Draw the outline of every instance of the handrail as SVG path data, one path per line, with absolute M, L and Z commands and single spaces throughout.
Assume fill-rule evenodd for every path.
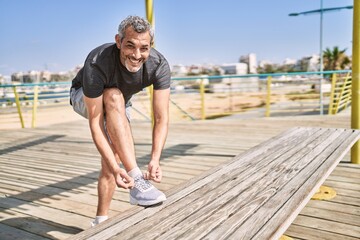
M 224 75 L 203 75 L 183 77 L 172 77 L 171 80 L 178 81 L 185 80 L 183 81 L 190 80 L 209 79 L 209 80 L 213 79 L 226 78 L 244 78 L 259 77 L 263 77 L 265 78 L 269 76 L 275 77 L 279 76 L 306 75 L 319 75 L 324 74 L 324 75 L 336 73 L 348 73 L 352 71 L 350 70 L 335 70 L 333 71 L 325 71 L 321 72 L 317 71 L 313 72 L 301 72 L 279 73 L 274 73 L 256 74 Z M 64 82 L 50 82 L 30 83 L 26 83 L 4 84 L 0 84 L 0 88 L 9 88 L 14 86 L 18 87 L 27 87 L 40 86 L 63 85 L 67 85 L 71 84 L 71 81 L 68 81 Z
M 309 72 L 274 73 L 258 74 L 222 75 L 205 75 L 182 77 L 172 77 L 171 79 L 174 84 L 189 81 L 196 81 L 196 83 L 191 83 L 191 86 L 179 91 L 177 88 L 172 88 L 172 96 L 180 96 L 183 94 L 195 93 L 200 95 L 200 114 L 196 113 L 192 113 L 182 106 L 181 99 L 179 102 L 171 101 L 171 104 L 182 114 L 192 120 L 199 119 L 208 119 L 216 117 L 223 116 L 243 111 L 241 107 L 236 108 L 232 108 L 234 101 L 240 92 L 253 91 L 253 89 L 263 96 L 265 111 L 264 116 L 270 116 L 270 109 L 278 114 L 294 111 L 293 107 L 289 106 L 290 102 L 282 104 L 272 105 L 273 95 L 282 94 L 277 86 L 284 84 L 296 89 L 296 84 L 314 85 L 319 86 L 319 80 L 321 76 L 340 74 L 350 74 L 351 70 L 339 70 L 335 71 Z M 56 86 L 63 89 L 62 95 L 58 97 L 62 99 L 70 97 L 65 92 L 66 88 L 70 88 L 71 80 L 64 82 L 51 82 L 27 83 L 1 84 L 0 88 L 11 88 L 15 91 L 21 88 L 34 88 L 34 93 L 29 95 L 33 105 L 32 127 L 36 127 L 36 119 L 37 103 L 38 93 L 40 99 L 52 98 L 52 95 L 44 92 L 40 94 L 40 88 Z M 322 106 L 323 102 L 317 103 L 313 101 L 303 101 L 298 103 L 291 99 L 301 98 L 302 93 L 291 92 L 288 98 L 300 107 L 300 111 L 318 106 Z M 210 95 L 215 92 L 219 94 L 222 93 L 229 101 L 224 103 L 230 106 L 225 112 L 217 112 L 212 106 L 211 101 L 216 104 L 217 99 L 213 100 L 215 95 Z M 15 101 L 22 127 L 24 127 L 21 111 L 20 101 Z M 301 82 L 296 78 L 292 81 L 292 76 L 301 76 Z M 219 85 L 213 80 L 219 80 L 224 79 Z M 151 99 L 152 94 L 148 92 L 147 99 Z M 315 100 L 316 96 L 312 97 L 307 93 L 310 98 Z M 18 99 L 9 97 L 13 101 Z M 249 106 L 262 106 L 254 104 Z M 257 85 L 253 84 L 258 79 Z M 278 78 L 285 77 L 285 80 Z M 310 79 L 305 77 L 310 75 Z M 150 115 L 152 113 L 150 108 Z
M 0 88 L 4 88 L 17 87 L 26 87 L 43 86 L 60 85 L 67 85 L 71 84 L 71 81 L 67 81 L 65 82 L 49 82 L 31 83 L 23 83 L 5 84 L 0 84 Z
M 312 72 L 300 72 L 280 73 L 275 73 L 255 74 L 251 74 L 231 75 L 204 75 L 185 77 L 172 77 L 171 79 L 176 81 L 181 80 L 192 80 L 207 79 L 212 80 L 210 79 L 229 78 L 244 78 L 259 77 L 263 77 L 265 78 L 269 76 L 275 77 L 280 76 L 284 76 L 290 75 L 288 76 L 297 75 L 319 75 L 323 74 L 324 75 L 336 73 L 347 73 L 352 71 L 350 70 L 336 70 L 332 71 L 328 71 L 318 72 L 320 71 Z

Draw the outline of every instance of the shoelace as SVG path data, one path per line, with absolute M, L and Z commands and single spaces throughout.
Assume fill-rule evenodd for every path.
M 147 180 L 146 180 L 141 176 L 134 178 L 135 189 L 136 188 L 141 191 L 144 191 L 152 187 L 152 184 Z

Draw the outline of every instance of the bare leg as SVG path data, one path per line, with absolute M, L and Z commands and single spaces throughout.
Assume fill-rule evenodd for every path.
M 115 151 L 118 155 L 122 162 L 127 172 L 137 167 L 134 145 L 130 124 L 126 116 L 126 112 L 125 103 L 123 95 L 119 89 L 115 88 L 108 88 L 103 92 L 106 117 L 107 131 L 110 137 L 113 146 Z
M 111 140 L 112 144 L 111 144 L 118 163 L 122 162 L 126 170 L 129 171 L 137 167 L 135 155 L 134 143 L 129 122 L 126 116 L 125 102 L 122 94 L 119 89 L 113 88 L 105 90 L 103 94 L 106 116 L 106 126 L 107 132 Z M 102 168 L 99 176 L 98 187 L 98 201 L 97 216 L 107 216 L 110 205 L 116 186 L 115 179 L 113 174 L 105 161 L 101 159 Z
M 116 186 L 115 179 L 106 162 L 102 159 L 101 158 L 101 163 L 102 167 L 101 171 L 99 175 L 98 184 L 98 203 L 96 216 L 107 216 L 110 205 Z M 119 164 L 120 162 L 117 156 L 117 160 Z

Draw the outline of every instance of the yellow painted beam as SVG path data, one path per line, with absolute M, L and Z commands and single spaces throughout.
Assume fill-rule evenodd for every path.
M 153 9 L 153 0 L 145 0 L 146 8 L 146 15 L 147 19 L 154 29 L 155 25 L 155 20 L 153 12 L 154 12 Z
M 155 20 L 153 8 L 153 0 L 145 0 L 146 12 L 146 16 L 148 21 L 151 25 L 155 32 Z M 154 124 L 153 106 L 153 88 L 151 85 L 148 89 L 148 91 L 150 95 L 150 112 L 152 123 Z M 153 39 L 153 46 L 151 47 L 155 47 L 155 42 Z
M 360 0 L 354 0 L 353 9 L 353 33 L 352 64 L 352 101 L 351 124 L 351 128 L 356 129 L 360 129 L 360 83 L 359 85 L 360 79 L 360 43 L 359 45 L 360 39 Z M 351 162 L 356 164 L 360 164 L 360 146 L 359 141 L 351 148 Z
M 333 112 L 334 102 L 335 94 L 336 84 L 337 80 L 336 75 L 334 72 L 332 75 L 332 80 L 330 99 L 328 113 L 328 115 L 332 115 L 334 114 Z
M 13 90 L 15 98 L 16 106 L 17 106 L 17 110 L 18 112 L 21 125 L 22 128 L 25 128 L 24 123 L 23 117 L 22 115 L 20 102 L 18 92 L 17 94 L 16 86 L 13 86 Z
M 205 102 L 205 92 L 204 79 L 201 79 L 200 84 L 200 90 L 201 106 L 201 120 L 205 120 L 206 119 Z
M 37 113 L 38 95 L 38 86 L 35 86 L 34 89 L 33 107 L 32 116 L 32 128 L 35 128 L 36 127 Z
M 267 79 L 267 89 L 266 106 L 266 110 L 265 115 L 266 117 L 270 117 L 270 113 L 271 97 L 271 88 L 272 80 L 272 76 L 268 76 Z

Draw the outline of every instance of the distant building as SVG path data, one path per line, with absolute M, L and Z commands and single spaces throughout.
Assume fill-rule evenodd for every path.
M 299 71 L 303 71 L 310 72 L 319 71 L 319 65 L 320 59 L 319 55 L 313 54 L 315 55 L 304 57 L 297 61 L 295 68 Z
M 238 75 L 247 74 L 248 70 L 248 65 L 245 63 L 233 63 L 229 64 L 224 64 L 220 65 L 220 68 L 223 70 L 224 74 L 233 74 Z
M 283 63 L 285 65 L 296 65 L 297 61 L 298 60 L 294 59 L 286 58 Z
M 26 73 L 20 72 L 15 73 L 11 75 L 11 82 L 26 83 L 30 83 L 49 82 L 53 82 L 68 81 L 72 80 L 72 79 L 74 75 L 73 71 L 66 72 L 52 73 L 48 71 L 35 71 L 33 70 Z
M 182 77 L 186 76 L 188 72 L 187 68 L 183 65 L 179 64 L 180 65 L 174 65 L 171 67 L 171 71 L 172 75 L 178 77 Z
M 256 54 L 252 53 L 250 53 L 250 54 L 242 56 L 241 56 L 239 61 L 240 63 L 244 63 L 248 65 L 247 73 L 252 74 L 256 74 L 257 72 L 257 65 Z

